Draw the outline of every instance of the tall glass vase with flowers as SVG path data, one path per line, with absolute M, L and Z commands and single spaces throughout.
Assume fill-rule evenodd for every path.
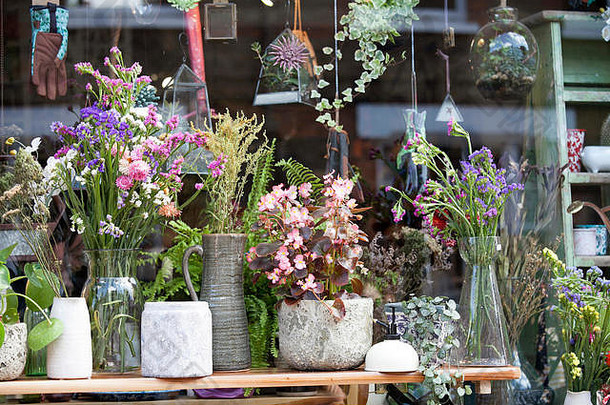
M 330 174 L 324 177 L 323 199 L 319 204 L 311 198 L 312 186 L 309 182 L 285 188 L 282 184 L 274 186 L 272 192 L 262 197 L 259 203 L 259 220 L 254 229 L 264 230 L 269 239 L 250 249 L 247 256 L 249 267 L 268 279 L 272 288 L 276 288 L 283 301 L 279 314 L 280 353 L 290 366 L 300 369 L 331 369 L 355 367 L 361 363 L 372 339 L 372 330 L 367 322 L 372 319 L 372 300 L 354 300 L 362 291 L 362 283 L 351 275 L 363 264 L 359 260 L 363 252 L 360 242 L 367 242 L 368 238 L 356 223 L 365 209 L 356 207 L 356 202 L 350 195 L 354 184 L 350 179 L 335 178 Z M 297 317 L 304 323 L 306 311 L 314 315 L 311 325 L 303 324 L 296 328 Z M 348 327 L 355 319 L 364 323 L 352 328 Z M 294 311 L 291 307 L 304 310 L 300 315 L 293 315 Z M 316 333 L 327 334 L 327 339 L 317 339 Z M 350 349 L 346 350 L 345 343 L 342 339 L 350 340 Z M 324 344 L 324 350 L 316 350 L 320 344 Z M 345 332 L 341 331 L 341 323 L 345 326 Z M 333 336 L 339 340 L 335 342 L 329 336 Z
M 561 336 L 564 347 L 564 353 L 561 357 L 568 388 L 568 394 L 566 401 L 575 394 L 582 392 L 590 404 L 591 395 L 596 393 L 601 387 L 610 372 L 610 362 L 607 357 L 610 349 L 610 281 L 603 277 L 603 271 L 597 267 L 593 267 L 586 271 L 576 268 L 568 268 L 560 261 L 555 253 L 549 249 L 545 248 L 544 255 L 552 268 L 552 287 L 557 299 L 557 304 L 550 309 L 559 320 L 561 327 Z
M 442 239 L 446 244 L 455 245 L 457 239 L 461 256 L 466 264 L 466 272 L 459 307 L 462 323 L 458 329 L 459 339 L 464 344 L 454 352 L 458 363 L 473 365 L 507 365 L 510 359 L 507 332 L 496 280 L 495 263 L 500 247 L 497 230 L 507 197 L 514 191 L 523 187 L 520 183 L 507 183 L 504 170 L 497 168 L 490 150 L 486 147 L 473 151 L 469 133 L 456 122 L 449 122 L 448 127 L 448 136 L 465 138 L 468 148 L 468 158 L 460 162 L 459 168 L 454 167 L 448 155 L 418 134 L 404 146 L 411 153 L 414 163 L 427 167 L 431 177 L 425 184 L 421 193 L 414 198 L 399 190 L 388 186 L 385 190 L 397 192 L 399 198 L 392 211 L 397 222 L 404 216 L 404 201 L 412 202 L 416 214 L 423 217 L 424 225 L 433 236 Z
M 142 67 L 136 62 L 127 68 L 119 49 L 115 47 L 110 50 L 112 59 L 106 56 L 104 63 L 113 78 L 103 74 L 89 62 L 76 63 L 75 68 L 77 73 L 91 77 L 95 84 L 87 84 L 86 89 L 90 103 L 80 110 L 79 119 L 72 127 L 55 121 L 51 127 L 62 146 L 48 161 L 45 173 L 50 184 L 63 193 L 71 214 L 72 230 L 81 234 L 90 259 L 90 280 L 84 292 L 87 297 L 92 319 L 94 370 L 124 372 L 139 367 L 139 320 L 142 304 L 140 291 L 135 275 L 135 255 L 143 240 L 153 227 L 181 214 L 176 195 L 182 190 L 181 174 L 185 156 L 177 156 L 175 150 L 187 144 L 187 152 L 205 145 L 205 137 L 197 132 L 189 133 L 175 132 L 178 117 L 173 117 L 163 124 L 154 104 L 144 108 L 135 108 L 137 95 L 151 82 L 150 77 L 141 75 Z

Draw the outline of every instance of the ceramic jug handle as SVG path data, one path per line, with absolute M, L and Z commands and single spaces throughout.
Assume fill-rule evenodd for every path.
M 197 254 L 203 258 L 203 249 L 200 245 L 196 245 L 190 247 L 185 250 L 182 261 L 182 265 L 184 280 L 187 288 L 190 294 L 193 301 L 198 301 L 197 295 L 193 287 L 189 271 L 189 259 L 192 253 Z

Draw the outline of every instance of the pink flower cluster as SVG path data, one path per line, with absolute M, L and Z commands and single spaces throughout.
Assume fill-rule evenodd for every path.
M 221 176 L 225 168 L 225 163 L 229 162 L 227 156 L 222 153 L 220 153 L 218 157 L 215 160 L 208 164 L 207 168 L 211 171 L 211 176 L 215 178 Z

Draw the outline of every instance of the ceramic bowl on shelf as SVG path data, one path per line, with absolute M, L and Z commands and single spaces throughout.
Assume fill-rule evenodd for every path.
M 586 169 L 590 172 L 596 173 L 601 172 L 610 172 L 610 146 L 584 146 L 582 153 L 582 161 Z
M 575 251 L 577 255 L 605 255 L 607 251 L 608 232 L 604 225 L 576 225 L 574 230 L 575 242 Z M 589 234 L 594 234 L 594 246 L 593 243 L 593 236 Z M 594 254 L 592 250 L 592 249 L 594 249 Z M 578 253 L 583 252 L 585 253 Z

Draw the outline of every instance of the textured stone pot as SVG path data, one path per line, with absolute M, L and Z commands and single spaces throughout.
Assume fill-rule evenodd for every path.
M 368 298 L 344 300 L 346 312 L 345 318 L 339 321 L 334 319 L 325 305 L 315 300 L 302 300 L 294 305 L 288 305 L 283 302 L 278 312 L 280 354 L 290 367 L 301 370 L 336 370 L 356 368 L 364 361 L 366 353 L 372 344 L 373 330 L 373 301 Z M 332 305 L 333 301 L 326 301 L 328 305 Z
M 206 302 L 201 301 L 193 302 L 146 302 L 142 316 L 141 329 L 141 358 L 142 376 L 147 377 L 170 378 L 202 377 L 212 374 L 212 322 L 211 313 Z
M 591 398 L 591 393 L 588 391 L 583 391 L 577 392 L 567 391 L 566 396 L 564 401 L 564 405 L 592 405 Z
M 5 325 L 5 338 L 4 342 L 0 348 L 0 380 L 5 381 L 15 379 L 21 375 L 25 367 L 27 355 L 27 325 L 24 323 L 13 324 Z
M 91 324 L 86 299 L 82 297 L 75 297 L 63 298 L 55 297 L 51 311 L 51 317 L 60 319 L 65 327 L 61 335 L 47 347 L 47 376 L 52 379 L 85 379 L 91 377 L 93 361 L 92 357 Z

